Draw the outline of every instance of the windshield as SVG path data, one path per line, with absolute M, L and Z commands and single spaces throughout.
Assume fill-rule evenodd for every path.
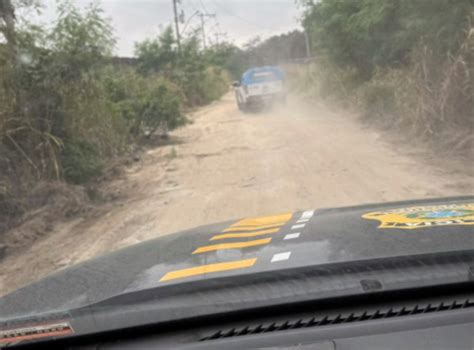
M 275 67 L 276 68 L 262 68 L 252 69 L 248 71 L 243 74 L 242 81 L 248 83 L 262 83 L 267 82 L 278 81 L 283 79 L 283 73 L 279 69 Z
M 213 286 L 226 307 L 232 306 L 230 285 L 258 283 L 258 276 L 276 277 L 286 272 L 327 267 L 332 272 L 337 264 L 373 264 L 379 260 L 474 252 L 474 61 L 474 6 L 471 0 L 376 0 L 285 0 L 263 1 L 217 0 L 0 0 L 0 322 L 52 312 L 67 312 L 111 299 L 122 302 L 128 293 L 140 301 L 145 290 L 159 290 L 174 308 L 180 295 L 196 283 L 205 291 Z M 418 270 L 410 275 L 410 283 L 425 284 L 430 271 Z M 435 283 L 452 282 L 462 274 L 447 272 Z M 284 285 L 303 299 L 300 281 Z M 267 296 L 268 301 L 278 299 L 274 288 Z M 247 301 L 264 302 L 250 292 Z M 185 316 L 187 307 L 172 310 Z M 71 332 L 67 325 L 58 332 Z M 226 289 L 228 299 L 218 291 Z

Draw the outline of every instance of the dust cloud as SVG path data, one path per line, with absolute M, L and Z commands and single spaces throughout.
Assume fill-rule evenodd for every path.
M 121 196 L 110 209 L 94 215 L 73 218 L 56 224 L 50 233 L 28 248 L 6 257 L 0 264 L 0 294 L 4 294 L 53 272 L 109 251 L 199 225 L 243 217 L 314 208 L 332 207 L 409 199 L 463 195 L 474 183 L 474 174 L 447 171 L 433 163 L 424 150 L 388 141 L 385 135 L 361 123 L 355 115 L 322 105 L 306 103 L 296 98 L 290 98 L 286 106 L 278 105 L 262 112 L 242 113 L 237 110 L 233 94 L 229 93 L 223 99 L 199 110 L 191 116 L 192 124 L 174 133 L 168 145 L 148 150 L 141 161 L 126 169 L 125 176 L 106 185 L 104 190 L 112 193 L 120 190 Z M 28 261 L 28 269 L 23 268 Z

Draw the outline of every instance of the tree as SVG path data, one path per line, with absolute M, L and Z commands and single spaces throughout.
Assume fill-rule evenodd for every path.
M 59 3 L 58 11 L 59 15 L 56 23 L 48 37 L 49 47 L 52 56 L 50 61 L 53 65 L 50 69 L 58 74 L 61 78 L 78 79 L 85 73 L 93 73 L 95 69 L 103 64 L 105 59 L 111 56 L 115 43 L 112 28 L 109 22 L 104 19 L 102 9 L 95 3 L 91 3 L 82 13 L 68 1 L 63 1 Z
M 238 79 L 242 73 L 246 69 L 246 65 L 244 59 L 245 54 L 243 50 L 232 44 L 224 42 L 218 45 L 215 45 L 207 49 L 205 53 L 206 59 L 210 64 L 216 66 L 221 67 L 227 71 L 234 79 Z
M 165 74 L 170 75 L 173 69 L 177 63 L 178 57 L 177 45 L 172 27 L 168 26 L 157 38 L 149 39 L 135 44 L 135 55 L 138 59 L 138 70 L 144 74 L 161 72 Z
M 225 60 L 226 50 L 224 45 L 215 47 L 208 50 L 201 50 L 197 35 L 188 36 L 181 44 L 181 50 L 179 53 L 173 32 L 172 27 L 167 27 L 157 38 L 149 39 L 136 44 L 136 54 L 138 62 L 138 70 L 142 75 L 153 74 L 157 74 L 171 80 L 183 90 L 189 105 L 202 105 L 219 96 L 227 89 L 224 75 L 210 68 L 214 65 L 221 65 Z
M 376 66 L 394 66 L 407 64 L 410 54 L 415 46 L 421 41 L 439 54 L 444 54 L 457 47 L 459 39 L 468 26 L 470 14 L 473 10 L 472 0 L 322 0 L 316 3 L 301 1 L 306 8 L 303 21 L 303 25 L 310 35 L 313 47 L 327 56 L 338 65 L 355 67 L 364 79 L 370 78 Z
M 17 9 L 30 8 L 38 8 L 37 0 L 18 0 L 14 1 L 10 0 L 0 0 L 0 45 L 2 42 L 2 35 L 5 42 L 6 42 L 8 58 L 14 62 L 16 58 L 18 35 L 16 23 L 16 17 L 15 13 Z
M 20 164 L 22 160 L 33 169 L 32 173 L 37 178 L 61 177 L 63 173 L 62 165 L 68 158 L 68 150 L 76 150 L 73 145 L 81 145 L 81 149 L 88 152 L 93 149 L 97 155 L 111 154 L 119 142 L 119 138 L 111 135 L 118 129 L 106 121 L 114 117 L 107 107 L 98 83 L 101 68 L 110 54 L 114 43 L 110 26 L 103 16 L 99 7 L 92 5 L 83 11 L 79 11 L 70 1 L 62 1 L 59 5 L 59 16 L 50 29 L 39 30 L 27 24 L 16 27 L 16 50 L 20 59 L 14 60 L 10 64 L 0 63 L 0 82 L 4 88 L 0 93 L 0 101 L 7 101 L 0 105 L 0 115 L 5 119 L 0 121 L 0 143 L 10 154 L 14 154 L 15 164 Z M 24 7 L 35 3 L 26 1 L 17 2 Z
M 246 69 L 257 66 L 270 65 L 276 65 L 296 59 L 306 58 L 306 51 L 304 34 L 300 31 L 296 30 L 285 34 L 276 35 L 264 40 L 257 36 L 247 42 L 242 50 L 235 48 L 228 59 L 228 63 L 232 68 L 231 70 L 235 76 L 240 76 Z
M 14 49 L 16 45 L 15 32 L 15 11 L 11 0 L 0 0 L 0 33 L 2 33 L 7 43 L 11 50 L 15 50 Z

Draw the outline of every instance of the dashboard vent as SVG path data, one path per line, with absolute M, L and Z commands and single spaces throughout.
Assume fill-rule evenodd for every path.
M 393 318 L 411 315 L 424 314 L 460 309 L 470 308 L 474 307 L 474 299 L 459 300 L 446 302 L 442 302 L 434 304 L 416 305 L 393 307 L 385 309 L 377 309 L 366 311 L 355 312 L 344 314 L 340 313 L 336 314 L 311 317 L 301 319 L 276 322 L 265 324 L 220 330 L 209 336 L 201 338 L 200 341 L 206 341 L 232 337 L 289 330 L 290 329 L 298 329 L 308 327 L 319 327 L 328 325 L 343 324 L 372 320 Z

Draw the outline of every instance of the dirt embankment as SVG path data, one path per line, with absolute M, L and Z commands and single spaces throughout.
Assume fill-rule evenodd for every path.
M 195 123 L 174 133 L 170 145 L 149 150 L 140 161 L 127 168 L 124 176 L 104 186 L 107 193 L 121 193 L 112 205 L 100 211 L 63 220 L 48 228 L 49 233 L 29 247 L 8 256 L 0 262 L 0 296 L 55 271 L 108 251 L 198 225 L 235 218 L 308 208 L 351 205 L 374 202 L 468 194 L 474 190 L 474 169 L 467 160 L 446 159 L 392 140 L 387 141 L 383 134 L 360 123 L 355 116 L 330 109 L 322 105 L 310 106 L 291 99 L 287 107 L 258 114 L 242 114 L 236 109 L 233 96 L 229 94 L 220 101 L 198 111 L 192 117 Z

